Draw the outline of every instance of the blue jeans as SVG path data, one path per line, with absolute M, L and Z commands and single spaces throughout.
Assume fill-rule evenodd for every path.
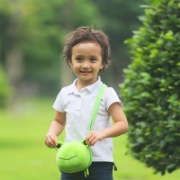
M 92 162 L 91 166 L 87 169 L 89 169 L 89 174 L 86 178 L 84 175 L 84 173 L 83 171 L 75 173 L 67 173 L 61 172 L 61 180 L 113 180 L 112 173 L 113 167 L 113 163 L 111 162 Z

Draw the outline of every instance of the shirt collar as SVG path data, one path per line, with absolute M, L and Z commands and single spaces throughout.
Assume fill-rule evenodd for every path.
M 94 83 L 90 85 L 83 88 L 84 89 L 86 89 L 90 92 L 97 91 L 101 85 L 102 83 L 101 78 L 102 77 L 98 76 L 98 80 Z M 76 83 L 77 79 L 74 80 L 74 81 L 70 86 L 68 94 L 74 93 L 75 94 L 79 94 L 79 91 L 77 90 Z

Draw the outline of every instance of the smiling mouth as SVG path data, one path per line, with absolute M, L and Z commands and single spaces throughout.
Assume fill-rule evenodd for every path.
M 59 159 L 65 160 L 69 160 L 74 158 L 78 156 L 76 155 L 70 158 L 63 158 L 59 157 Z
M 82 73 L 91 73 L 93 71 L 79 71 Z

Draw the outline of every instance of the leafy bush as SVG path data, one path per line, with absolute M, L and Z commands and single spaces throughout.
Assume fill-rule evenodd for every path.
M 139 18 L 144 23 L 138 31 L 134 32 L 134 36 L 126 41 L 129 46 L 133 61 L 124 72 L 125 80 L 120 86 L 120 93 L 124 102 L 125 111 L 130 125 L 130 129 L 128 135 L 128 148 L 133 157 L 145 163 L 149 167 L 153 167 L 156 173 L 161 172 L 163 176 L 167 171 L 171 172 L 180 167 L 180 0 L 162 0 L 160 1 L 148 0 L 149 5 L 144 5 L 145 10 L 145 14 Z
M 11 90 L 10 85 L 8 83 L 4 73 L 1 66 L 0 67 L 0 108 L 5 108 L 7 105 L 9 97 Z

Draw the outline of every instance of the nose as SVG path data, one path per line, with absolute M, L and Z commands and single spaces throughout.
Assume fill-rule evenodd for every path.
M 86 68 L 86 69 L 90 67 L 89 63 L 86 61 L 84 61 L 82 65 L 82 68 Z

